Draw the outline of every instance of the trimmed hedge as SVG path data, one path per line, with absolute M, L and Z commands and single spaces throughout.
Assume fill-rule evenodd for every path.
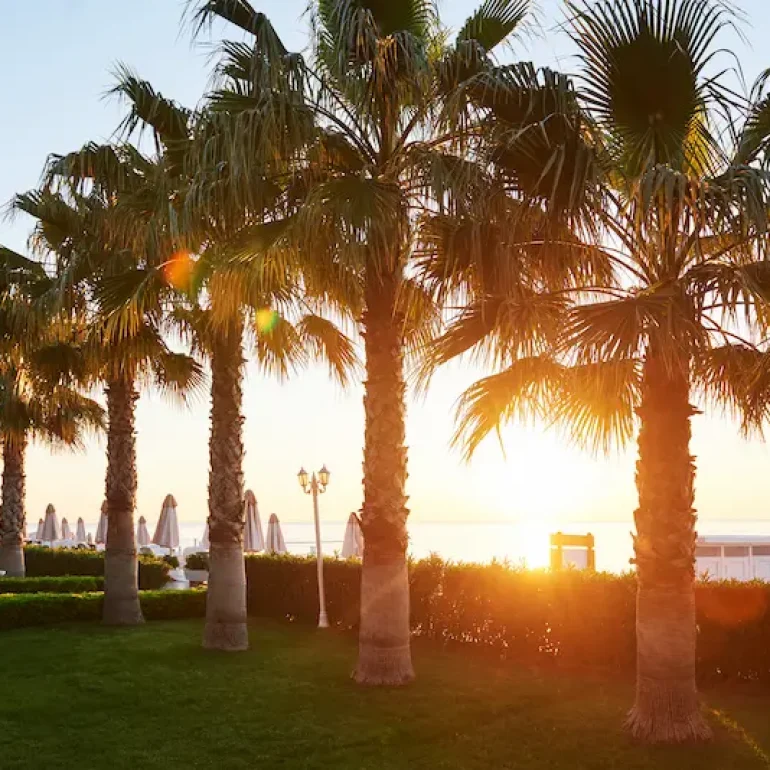
M 103 593 L 53 594 L 13 594 L 0 595 L 0 630 L 78 621 L 98 621 L 102 618 Z M 146 620 L 163 620 L 205 617 L 205 589 L 185 591 L 140 591 L 140 602 Z
M 25 563 L 27 577 L 58 576 L 83 576 L 102 577 L 104 573 L 104 553 L 88 549 L 49 548 L 27 545 L 25 549 Z M 163 587 L 169 580 L 170 565 L 161 558 L 144 555 L 139 555 L 139 590 L 155 590 Z
M 0 577 L 0 594 L 26 594 L 49 593 L 55 594 L 95 592 L 103 590 L 104 579 L 100 577 L 66 576 L 62 577 L 28 577 L 22 578 Z
M 575 571 L 552 572 L 517 569 L 498 563 L 487 565 L 445 563 L 437 557 L 410 564 L 411 622 L 414 635 L 532 664 L 551 663 L 572 667 L 602 667 L 629 674 L 635 667 L 635 576 Z M 770 583 L 709 582 L 696 584 L 698 621 L 698 671 L 701 679 L 726 678 L 752 679 L 770 685 Z M 247 563 L 249 614 L 315 624 L 318 610 L 315 558 L 248 556 Z M 325 584 L 330 624 L 352 630 L 358 623 L 360 596 L 360 562 L 327 559 L 325 563 Z

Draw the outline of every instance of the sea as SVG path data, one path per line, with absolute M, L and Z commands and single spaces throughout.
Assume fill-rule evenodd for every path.
M 559 526 L 540 526 L 537 521 L 502 522 L 416 522 L 409 523 L 409 554 L 416 558 L 423 558 L 435 553 L 445 559 L 461 562 L 487 563 L 495 560 L 532 568 L 544 567 L 549 564 L 549 535 L 558 530 L 566 534 L 594 534 L 596 565 L 598 570 L 618 573 L 631 569 L 629 562 L 633 552 L 631 522 L 614 521 L 588 522 L 572 521 Z M 770 520 L 704 519 L 696 526 L 700 535 L 770 536 Z M 288 551 L 299 555 L 315 553 L 314 528 L 312 522 L 286 522 L 281 524 Z M 341 550 L 346 521 L 328 521 L 321 524 L 322 548 L 325 555 L 333 555 Z M 180 522 L 180 545 L 182 549 L 200 544 L 205 524 L 201 522 Z M 148 522 L 148 529 L 152 535 L 155 522 Z M 93 532 L 97 526 L 87 523 L 87 530 Z

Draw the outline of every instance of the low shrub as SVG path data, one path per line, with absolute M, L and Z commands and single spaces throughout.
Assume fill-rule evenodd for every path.
M 186 556 L 185 563 L 185 568 L 192 570 L 209 570 L 209 555 L 205 552 L 198 552 Z
M 0 595 L 0 630 L 78 621 L 99 621 L 102 615 L 103 593 L 59 594 L 10 594 Z M 164 620 L 201 617 L 205 617 L 205 601 L 206 593 L 204 589 L 185 591 L 140 591 L 140 602 L 146 620 Z
M 175 569 L 179 568 L 180 564 L 178 557 L 171 555 L 165 555 L 160 557 L 162 561 L 169 565 L 170 569 Z
M 103 593 L 84 593 L 80 594 L 9 594 L 0 596 L 0 629 L 4 630 L 32 626 L 55 624 L 66 622 L 100 620 L 102 612 Z
M 519 569 L 498 563 L 484 565 L 447 563 L 436 557 L 410 564 L 411 625 L 414 635 L 451 645 L 535 664 L 548 662 L 571 667 L 600 667 L 631 673 L 635 664 L 635 618 L 636 582 L 633 573 L 619 575 L 569 570 L 559 572 Z M 770 583 L 707 582 L 696 584 L 698 636 L 697 665 L 700 679 L 739 678 L 770 683 Z M 248 610 L 253 615 L 310 623 L 317 622 L 318 606 L 315 558 L 287 556 L 247 556 Z M 329 623 L 345 630 L 357 627 L 360 599 L 360 564 L 354 561 L 325 560 L 325 583 Z
M 145 619 L 150 620 L 166 620 L 188 618 L 205 618 L 206 606 L 206 588 L 201 588 L 187 590 L 176 590 L 148 591 L 140 592 L 140 600 Z
M 0 594 L 75 593 L 95 592 L 103 590 L 104 579 L 100 577 L 76 576 L 65 576 L 63 577 L 30 577 L 20 578 L 0 577 Z
M 169 574 L 171 570 L 171 566 L 162 559 L 153 556 L 139 555 L 138 574 L 139 589 L 148 591 L 157 590 L 163 587 L 170 579 Z
M 25 549 L 25 561 L 27 577 L 59 576 L 83 576 L 102 577 L 104 573 L 104 553 L 88 549 L 72 548 L 50 548 L 27 545 Z M 139 590 L 152 590 L 162 588 L 169 580 L 170 565 L 160 558 L 146 555 L 139 555 Z
M 248 555 L 246 559 L 248 612 L 256 616 L 312 623 L 318 621 L 317 561 L 315 557 L 300 557 L 284 555 Z M 327 609 L 331 624 L 350 629 L 358 623 L 360 595 L 360 564 L 352 561 L 325 559 L 325 585 Z

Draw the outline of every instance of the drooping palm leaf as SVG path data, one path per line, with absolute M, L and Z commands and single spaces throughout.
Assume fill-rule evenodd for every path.
M 533 7 L 533 0 L 485 0 L 473 15 L 469 17 L 459 32 L 456 39 L 458 43 L 471 40 L 479 43 L 486 51 L 490 51 L 503 42 L 518 28 L 531 12 Z

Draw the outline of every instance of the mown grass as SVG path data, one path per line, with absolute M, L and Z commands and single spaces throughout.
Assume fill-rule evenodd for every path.
M 235 655 L 205 653 L 199 646 L 201 621 L 154 622 L 138 629 L 115 630 L 87 624 L 4 632 L 0 638 L 2 653 L 2 694 L 0 698 L 0 765 L 4 770 L 203 768 L 337 768 L 341 770 L 401 770 L 405 768 L 506 768 L 590 770 L 594 768 L 731 770 L 770 767 L 770 697 L 739 691 L 706 693 L 718 737 L 712 746 L 654 749 L 633 745 L 619 728 L 632 694 L 631 684 L 592 677 L 526 670 L 417 644 L 414 652 L 420 678 L 413 686 L 398 690 L 366 690 L 354 686 L 347 677 L 355 655 L 355 640 L 334 633 L 263 622 L 251 626 L 251 651 Z

